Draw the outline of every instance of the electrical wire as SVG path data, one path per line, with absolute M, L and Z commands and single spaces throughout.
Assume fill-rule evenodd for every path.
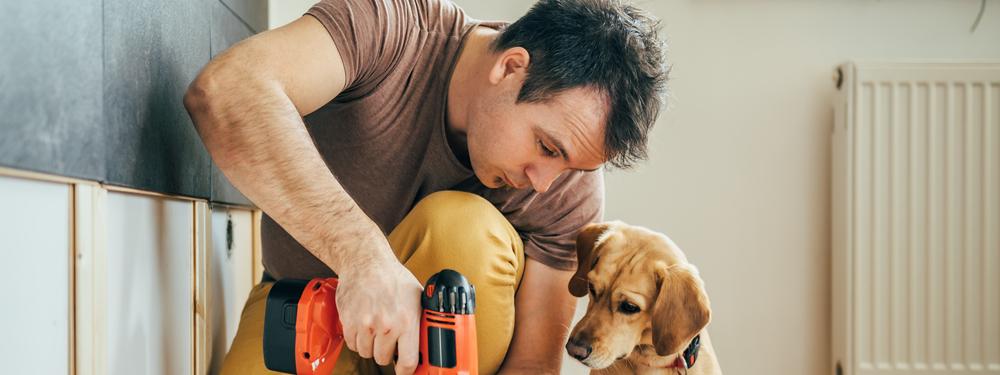
M 986 0 L 981 0 L 981 4 L 979 12 L 970 30 L 970 33 L 974 33 L 978 26 L 983 16 L 986 4 Z

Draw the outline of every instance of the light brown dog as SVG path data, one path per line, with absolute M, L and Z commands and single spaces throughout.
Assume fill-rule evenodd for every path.
M 589 225 L 580 232 L 577 239 L 579 267 L 569 285 L 570 292 L 578 298 L 589 294 L 589 304 L 585 315 L 573 329 L 566 347 L 569 354 L 592 369 L 591 374 L 722 374 L 706 330 L 711 314 L 709 300 L 696 268 L 688 262 L 681 249 L 665 235 L 643 228 L 616 221 Z M 696 361 L 690 369 L 685 369 L 681 355 L 690 345 L 695 336 L 700 336 L 700 346 Z

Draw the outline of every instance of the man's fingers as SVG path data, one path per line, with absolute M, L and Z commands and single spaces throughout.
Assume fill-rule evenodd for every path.
M 356 345 L 357 340 L 356 335 L 357 329 L 352 325 L 343 325 L 343 332 L 344 342 L 348 349 L 352 351 L 357 352 Z
M 364 358 L 372 358 L 373 350 L 374 335 L 369 325 L 364 325 L 358 330 L 357 339 L 357 353 Z
M 399 357 L 395 367 L 395 373 L 398 375 L 411 375 L 415 370 L 418 362 L 419 350 L 419 334 L 420 330 L 416 327 L 406 327 L 399 337 L 398 346 Z
M 395 331 L 382 329 L 374 338 L 374 359 L 378 365 L 383 366 L 390 364 L 396 347 L 396 340 L 398 337 L 395 333 Z

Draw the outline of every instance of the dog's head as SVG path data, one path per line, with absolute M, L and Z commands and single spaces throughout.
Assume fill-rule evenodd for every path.
M 709 300 L 696 268 L 688 262 L 678 247 L 666 236 L 647 229 L 616 222 L 587 225 L 577 237 L 578 268 L 569 285 L 570 292 L 578 298 L 589 294 L 589 304 L 585 315 L 573 329 L 566 347 L 569 354 L 591 368 L 604 368 L 636 351 L 639 356 L 667 356 L 682 352 L 693 338 L 710 322 Z

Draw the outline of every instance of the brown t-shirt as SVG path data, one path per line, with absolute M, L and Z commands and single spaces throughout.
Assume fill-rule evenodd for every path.
M 530 189 L 490 189 L 481 184 L 470 169 L 460 162 L 449 146 L 446 134 L 446 102 L 449 81 L 466 35 L 475 26 L 502 28 L 505 24 L 480 22 L 467 17 L 458 6 L 446 0 L 324 0 L 306 12 L 325 26 L 338 48 L 346 70 L 347 82 L 345 90 L 336 98 L 304 119 L 318 151 L 345 190 L 384 233 L 389 233 L 422 197 L 441 190 L 457 190 L 475 193 L 492 202 L 517 230 L 524 242 L 526 256 L 557 269 L 572 270 L 576 264 L 574 245 L 575 235 L 581 226 L 600 219 L 603 209 L 603 176 L 601 172 L 568 172 L 559 177 L 547 192 L 540 194 Z M 266 214 L 262 221 L 263 263 L 268 273 L 277 278 L 308 278 L 332 276 L 332 271 L 297 242 Z

